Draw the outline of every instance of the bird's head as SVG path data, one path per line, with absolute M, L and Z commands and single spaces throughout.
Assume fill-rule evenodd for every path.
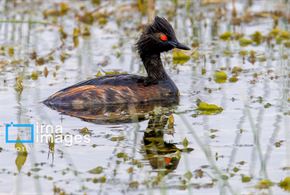
M 137 47 L 139 54 L 143 55 L 144 54 L 155 54 L 171 50 L 175 48 L 186 50 L 190 50 L 190 48 L 180 43 L 177 39 L 174 31 L 172 27 L 168 21 L 164 18 L 163 18 L 156 16 L 152 24 L 148 25 L 144 30 L 139 39 L 137 43 Z

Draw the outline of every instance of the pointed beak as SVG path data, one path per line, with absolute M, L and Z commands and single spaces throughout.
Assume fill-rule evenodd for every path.
M 190 48 L 183 44 L 177 41 L 176 42 L 174 41 L 169 41 L 169 44 L 173 46 L 175 48 L 181 49 L 184 50 L 190 50 Z

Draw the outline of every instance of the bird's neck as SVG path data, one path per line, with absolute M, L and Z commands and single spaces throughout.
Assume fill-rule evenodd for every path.
M 148 75 L 148 79 L 153 81 L 164 80 L 169 78 L 167 74 L 164 69 L 160 56 L 160 53 L 155 53 L 157 54 L 140 54 L 140 56 L 145 67 L 146 71 Z

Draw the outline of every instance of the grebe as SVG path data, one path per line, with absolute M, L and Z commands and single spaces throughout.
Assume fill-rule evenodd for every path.
M 186 46 L 178 42 L 173 29 L 169 22 L 164 18 L 156 16 L 152 24 L 148 25 L 144 30 L 137 43 L 137 49 L 148 75 L 147 77 L 135 75 L 127 74 L 114 75 L 110 76 L 105 76 L 81 82 L 61 90 L 49 97 L 44 102 L 45 105 L 57 109 L 72 108 L 75 110 L 82 110 L 91 108 L 92 106 L 101 105 L 140 104 L 147 104 L 153 102 L 170 102 L 175 103 L 179 101 L 179 94 L 178 89 L 174 83 L 170 78 L 165 71 L 159 53 L 171 50 L 175 48 L 186 50 L 191 49 Z

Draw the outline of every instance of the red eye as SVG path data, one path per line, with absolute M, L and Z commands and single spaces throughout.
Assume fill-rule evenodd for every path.
M 165 34 L 161 34 L 160 36 L 160 40 L 165 41 L 169 40 L 168 39 L 166 35 Z

